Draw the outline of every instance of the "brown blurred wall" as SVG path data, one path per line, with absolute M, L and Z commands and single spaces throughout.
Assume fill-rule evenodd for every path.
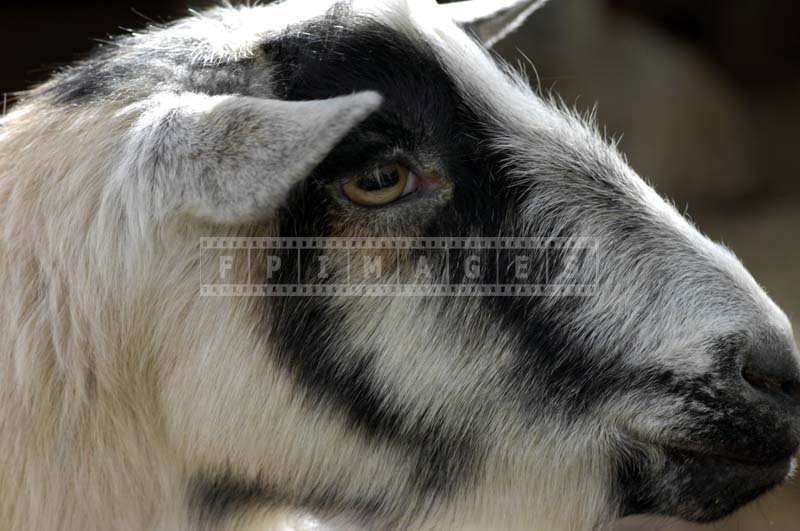
M 622 146 L 633 167 L 695 219 L 703 230 L 731 247 L 796 323 L 800 323 L 800 152 L 800 7 L 792 0 L 554 0 L 516 34 L 497 48 L 504 57 L 525 67 L 543 91 L 552 90 L 584 111 L 597 103 L 599 121 L 612 135 L 622 135 Z M 0 73 L 0 93 L 14 93 L 46 78 L 55 66 L 83 56 L 97 41 L 126 28 L 138 28 L 150 21 L 161 22 L 187 12 L 187 2 L 130 0 L 124 2 L 14 3 L 3 7 L 0 22 L 0 45 L 3 67 Z M 800 531 L 800 490 L 787 486 L 714 528 L 718 530 Z M 694 529 L 682 523 L 634 519 L 619 524 L 618 529 Z M 192 2 L 191 7 L 202 7 L 209 2 Z

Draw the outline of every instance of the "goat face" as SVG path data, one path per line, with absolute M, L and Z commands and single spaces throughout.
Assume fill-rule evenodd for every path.
M 526 83 L 494 60 L 474 37 L 489 43 L 534 6 L 506 1 L 489 16 L 477 1 L 445 7 L 421 2 L 286 2 L 258 7 L 224 9 L 120 41 L 112 51 L 66 72 L 39 90 L 38 97 L 57 105 L 125 101 L 138 119 L 125 140 L 128 208 L 167 223 L 180 213 L 238 234 L 290 237 L 588 237 L 597 243 L 595 255 L 564 249 L 525 258 L 531 276 L 545 275 L 557 284 L 568 269 L 575 283 L 596 286 L 592 296 L 372 297 L 279 297 L 256 300 L 203 299 L 186 315 L 210 327 L 184 326 L 207 340 L 202 348 L 192 341 L 165 381 L 169 423 L 190 471 L 192 505 L 210 518 L 264 502 L 391 527 L 479 522 L 479 527 L 587 527 L 619 514 L 656 513 L 703 521 L 721 518 L 785 479 L 799 441 L 800 369 L 789 323 L 730 252 L 705 238 L 643 182 L 583 119 L 531 93 Z M 276 275 L 316 283 L 323 260 L 336 280 L 349 267 L 336 250 L 319 250 L 285 263 Z M 426 259 L 435 282 L 452 273 L 436 253 L 413 250 L 392 255 L 401 272 Z M 474 285 L 513 284 L 510 264 L 490 261 L 469 281 Z M 248 325 L 224 329 L 206 318 L 215 311 Z M 200 406 L 188 391 L 203 382 Z

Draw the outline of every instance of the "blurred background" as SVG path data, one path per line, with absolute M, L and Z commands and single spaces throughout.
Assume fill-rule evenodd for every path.
M 509 60 L 522 65 L 543 90 L 553 90 L 566 101 L 586 111 L 597 104 L 598 119 L 611 135 L 622 136 L 621 146 L 635 169 L 697 222 L 702 230 L 731 247 L 796 324 L 800 323 L 800 101 L 800 8 L 795 0 L 553 0 L 512 37 L 500 44 L 496 50 Z M 69 2 L 6 2 L 0 21 L 0 48 L 4 54 L 0 71 L 0 96 L 19 91 L 47 78 L 54 67 L 85 55 L 98 41 L 125 28 L 139 28 L 151 21 L 164 22 L 210 2 L 135 0 L 96 2 L 76 0 Z M 709 527 L 716 530 L 800 531 L 800 488 L 789 484 L 728 520 Z M 614 531 L 669 529 L 675 531 L 703 529 L 678 522 L 631 519 L 619 524 Z

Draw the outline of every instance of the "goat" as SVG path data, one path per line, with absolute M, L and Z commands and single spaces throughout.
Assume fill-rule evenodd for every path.
M 800 441 L 800 368 L 790 323 L 730 251 L 709 240 L 641 180 L 589 121 L 532 91 L 527 82 L 486 50 L 541 6 L 542 2 L 476 0 L 439 6 L 429 0 L 289 0 L 245 7 L 224 6 L 117 39 L 24 95 L 0 124 L 0 529 L 149 530 L 231 529 L 307 516 L 341 529 L 594 529 L 627 514 L 663 514 L 701 522 L 723 517 L 787 479 Z M 256 259 L 249 268 L 206 241 L 268 241 L 272 238 L 365 241 L 376 238 L 495 241 L 498 236 L 528 240 L 544 237 L 545 254 L 525 249 L 521 256 L 530 275 L 546 275 L 549 285 L 593 286 L 591 294 L 483 292 L 481 296 L 201 296 L 202 271 L 222 265 L 233 286 L 274 275 L 278 284 L 339 284 L 354 257 L 369 257 L 367 251 L 320 246 L 285 261 Z M 400 270 L 427 262 L 430 283 L 484 287 L 514 285 L 510 263 L 445 274 L 444 261 L 466 259 L 464 247 L 444 256 L 422 248 L 379 249 Z M 596 242 L 586 254 L 570 244 L 581 237 Z

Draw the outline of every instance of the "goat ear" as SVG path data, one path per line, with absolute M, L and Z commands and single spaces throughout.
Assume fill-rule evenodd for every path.
M 544 5 L 547 0 L 469 0 L 455 3 L 443 5 L 438 8 L 445 10 L 445 14 L 466 30 L 472 31 L 487 48 L 491 48 L 495 44 L 520 27 L 527 17 Z
M 170 94 L 157 96 L 148 100 L 133 132 L 128 150 L 143 193 L 150 197 L 158 217 L 185 214 L 216 223 L 237 224 L 269 219 L 284 203 L 291 188 L 307 177 L 349 131 L 380 106 L 382 98 L 375 92 L 362 92 L 325 100 L 303 101 L 285 101 L 236 96 L 211 96 L 195 94 Z

